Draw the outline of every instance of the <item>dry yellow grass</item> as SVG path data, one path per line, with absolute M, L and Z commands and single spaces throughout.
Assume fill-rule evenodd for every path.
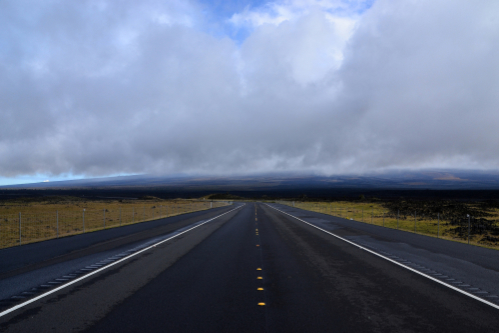
M 179 200 L 163 200 L 155 198 L 148 200 L 131 200 L 99 201 L 68 197 L 47 197 L 43 199 L 22 199 L 0 202 L 0 249 L 21 244 L 25 244 L 53 238 L 116 227 L 192 212 L 226 205 L 225 202 L 217 201 Z
M 353 202 L 340 201 L 331 203 L 319 202 L 294 202 L 295 207 L 303 209 L 322 213 L 362 222 L 415 233 L 442 238 L 454 241 L 467 243 L 467 239 L 460 238 L 446 222 L 438 219 L 438 216 L 405 216 L 389 215 L 388 210 L 379 203 Z M 473 235 L 470 239 L 470 244 L 496 249 L 499 249 L 499 245 L 487 241 L 484 235 Z M 495 210 L 489 219 L 496 220 L 499 218 L 499 211 Z M 292 202 L 280 202 L 291 206 Z

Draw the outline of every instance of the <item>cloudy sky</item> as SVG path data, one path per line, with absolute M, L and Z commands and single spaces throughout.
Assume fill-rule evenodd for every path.
M 214 0 L 125 0 L 121 1 L 1 0 L 0 5 L 0 184 L 140 173 L 199 173 L 218 174 L 273 171 L 303 171 L 330 174 L 397 169 L 440 168 L 495 169 L 499 166 L 499 1 L 439 0 L 284 0 L 280 1 Z

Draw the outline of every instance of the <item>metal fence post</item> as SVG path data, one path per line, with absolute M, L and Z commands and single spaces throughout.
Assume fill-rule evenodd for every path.
M 363 209 L 362 207 L 362 222 L 364 222 L 364 218 Z
M 383 228 L 385 225 L 385 212 L 383 209 Z
M 85 209 L 83 209 L 83 233 L 85 233 Z
M 415 211 L 414 220 L 414 232 L 416 232 L 416 221 L 417 211 Z
M 134 207 L 132 207 L 132 223 L 134 223 Z
M 439 213 L 437 213 L 437 220 L 438 218 L 437 227 L 437 238 L 439 238 Z
M 373 206 L 372 209 L 371 220 L 371 224 L 373 224 Z
M 399 229 L 399 209 L 397 212 L 397 229 Z
M 103 212 L 103 225 L 105 229 L 106 224 L 105 223 L 106 218 L 105 217 L 105 213 L 106 209 L 104 207 Z
M 21 212 L 19 212 L 19 245 L 23 244 L 22 243 L 22 239 L 21 226 Z
M 470 242 L 470 216 L 468 213 L 468 245 Z
M 56 224 L 57 234 L 57 238 L 59 238 L 59 224 L 58 213 L 58 209 L 56 212 Z
M 122 210 L 120 206 L 120 227 L 122 224 Z

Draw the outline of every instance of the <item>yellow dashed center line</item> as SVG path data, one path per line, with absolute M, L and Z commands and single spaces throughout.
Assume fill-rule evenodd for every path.
M 257 208 L 255 205 L 255 226 L 258 226 Z M 255 228 L 255 235 L 258 236 L 259 236 L 259 229 L 257 228 Z M 264 306 L 267 304 L 264 302 L 260 302 L 259 301 L 258 306 Z M 264 289 L 263 287 L 259 287 L 258 286 L 257 291 L 264 291 Z M 263 280 L 263 277 L 261 276 L 257 276 L 257 280 Z M 255 269 L 258 271 L 262 271 L 262 268 L 259 267 Z M 256 243 L 256 247 L 258 247 L 261 245 L 257 244 Z

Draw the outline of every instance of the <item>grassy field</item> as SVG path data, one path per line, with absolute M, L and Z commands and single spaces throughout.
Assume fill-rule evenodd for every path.
M 181 199 L 175 200 L 163 200 L 151 197 L 140 200 L 90 200 L 74 197 L 22 198 L 0 202 L 0 248 L 4 248 L 43 240 L 110 228 L 162 218 L 226 205 L 228 203 L 221 201 L 185 200 Z
M 461 242 L 467 243 L 467 228 L 464 226 L 464 233 L 456 231 L 456 226 L 449 223 L 450 218 L 444 214 L 425 215 L 416 211 L 411 214 L 403 214 L 388 210 L 383 203 L 337 201 L 337 202 L 297 202 L 279 202 L 281 203 L 303 209 L 340 217 L 357 221 L 426 235 Z M 470 244 L 499 249 L 499 244 L 497 234 L 499 230 L 492 231 L 486 231 L 472 234 L 470 238 Z M 493 221 L 499 220 L 499 209 L 492 209 L 487 212 L 487 219 Z M 475 207 L 468 207 L 471 210 Z

